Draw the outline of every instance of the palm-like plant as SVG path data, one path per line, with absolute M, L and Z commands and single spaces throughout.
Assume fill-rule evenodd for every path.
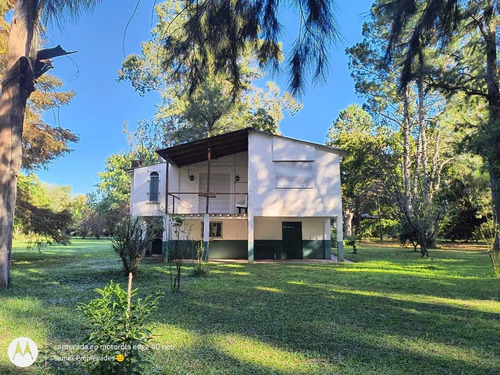
M 9 4 L 14 10 L 9 33 L 8 51 L 6 72 L 2 80 L 2 90 L 0 98 L 0 289 L 6 288 L 9 282 L 14 210 L 16 198 L 17 175 L 21 167 L 22 159 L 22 134 L 24 117 L 27 99 L 34 90 L 34 79 L 50 69 L 50 58 L 64 54 L 64 50 L 60 49 L 40 51 L 40 32 L 44 23 L 51 21 L 61 24 L 67 18 L 74 19 L 84 11 L 89 10 L 101 0 L 10 0 Z

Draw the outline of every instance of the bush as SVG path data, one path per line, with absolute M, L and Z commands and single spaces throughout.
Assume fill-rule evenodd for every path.
M 142 374 L 152 364 L 148 361 L 151 352 L 148 343 L 150 339 L 150 332 L 145 326 L 145 322 L 152 312 L 157 309 L 160 293 L 148 296 L 143 299 L 132 300 L 137 294 L 137 289 L 131 291 L 131 275 L 130 275 L 128 292 L 120 288 L 118 284 L 111 282 L 102 289 L 95 289 L 102 296 L 78 307 L 89 321 L 92 328 L 87 338 L 88 346 L 92 346 L 89 356 L 114 358 L 111 360 L 92 361 L 86 363 L 91 374 Z M 120 353 L 125 357 L 120 363 L 116 358 Z
M 196 261 L 192 272 L 192 276 L 197 277 L 206 277 L 209 275 L 209 271 L 206 266 L 206 262 L 204 262 L 203 257 L 204 251 L 203 247 L 203 243 L 204 242 L 200 241 L 197 248 Z
M 140 262 L 149 248 L 155 236 L 155 231 L 148 230 L 146 223 L 142 220 L 138 218 L 127 218 L 116 226 L 112 238 L 112 247 L 122 260 L 125 274 L 129 274 L 129 272 L 136 273 Z
M 344 240 L 344 244 L 345 246 L 349 246 L 353 248 L 353 254 L 357 254 L 357 238 L 354 236 L 346 236 Z

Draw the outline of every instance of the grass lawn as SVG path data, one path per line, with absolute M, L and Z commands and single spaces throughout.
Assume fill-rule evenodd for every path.
M 144 260 L 134 285 L 144 294 L 159 290 L 167 292 L 151 321 L 155 343 L 166 345 L 165 349 L 155 349 L 154 360 L 159 374 L 500 374 L 500 280 L 493 277 L 488 255 L 484 250 L 474 248 L 430 250 L 431 259 L 422 259 L 410 249 L 363 243 L 353 264 L 211 264 L 209 278 L 187 277 L 191 269 L 186 266 L 180 293 L 170 293 L 170 280 L 167 266 L 151 260 Z M 43 353 L 34 365 L 21 372 L 12 365 L 6 355 L 9 342 L 20 335 L 32 338 L 42 350 L 64 343 L 82 344 L 85 333 L 85 322 L 74 306 L 97 296 L 93 289 L 103 287 L 111 278 L 125 287 L 126 279 L 120 273 L 120 262 L 106 240 L 73 240 L 71 245 L 43 249 L 41 255 L 34 250 L 26 251 L 22 243 L 16 243 L 13 256 L 11 289 L 0 293 L 0 374 L 17 373 L 47 373 L 42 368 Z

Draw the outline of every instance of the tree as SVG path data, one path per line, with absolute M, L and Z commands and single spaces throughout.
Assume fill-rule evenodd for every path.
M 498 42 L 497 31 L 500 21 L 498 3 L 493 0 L 467 1 L 449 0 L 416 1 L 412 0 L 394 0 L 381 7 L 382 11 L 390 15 L 392 19 L 392 25 L 390 42 L 387 47 L 387 57 L 391 58 L 391 52 L 396 45 L 400 44 L 404 46 L 404 60 L 401 80 L 404 87 L 419 71 L 426 70 L 431 72 L 430 77 L 431 83 L 440 90 L 449 95 L 464 93 L 470 96 L 478 96 L 487 103 L 488 119 L 477 126 L 474 142 L 489 171 L 493 212 L 495 220 L 494 228 L 495 238 L 491 255 L 495 259 L 493 264 L 500 264 L 500 228 L 499 224 L 500 212 L 500 96 L 498 62 Z M 441 69 L 433 69 L 421 61 L 422 52 L 428 45 L 436 45 L 438 53 L 448 56 L 448 63 Z
M 182 28 L 187 19 L 186 15 L 182 13 L 182 3 L 178 1 L 160 3 L 156 8 L 157 24 L 152 31 L 152 39 L 142 44 L 142 53 L 128 56 L 125 60 L 120 71 L 120 79 L 130 81 L 135 89 L 142 94 L 148 91 L 159 91 L 162 98 L 153 122 L 141 121 L 135 134 L 139 144 L 146 148 L 157 148 L 190 141 L 250 126 L 267 132 L 276 133 L 284 111 L 288 111 L 292 115 L 302 108 L 289 93 L 281 94 L 279 87 L 274 82 L 268 82 L 264 88 L 257 87 L 252 83 L 262 77 L 262 73 L 258 66 L 257 57 L 249 44 L 241 53 L 238 60 L 238 68 L 241 73 L 241 88 L 237 94 L 232 95 L 233 86 L 228 73 L 216 71 L 214 57 L 203 67 L 204 80 L 194 88 L 189 87 L 188 65 L 177 65 L 175 69 L 163 63 L 168 54 L 164 49 L 165 38 L 176 43 L 183 38 Z M 200 47 L 194 47 L 193 56 L 199 53 Z
M 28 247 L 36 246 L 40 252 L 42 245 L 55 243 L 60 244 L 69 244 L 69 239 L 68 232 L 73 220 L 73 218 L 70 208 L 72 202 L 71 191 L 71 187 L 67 186 L 48 185 L 40 182 L 36 176 L 32 175 L 20 175 L 18 181 L 18 198 L 16 204 L 16 210 L 15 225 L 16 229 L 29 239 L 29 243 Z
M 347 152 L 347 156 L 343 159 L 341 176 L 343 205 L 348 221 L 347 226 L 351 227 L 350 221 L 352 220 L 352 233 L 346 234 L 358 240 L 360 234 L 359 227 L 362 219 L 363 207 L 370 201 L 377 201 L 382 193 L 382 171 L 380 161 L 380 155 L 388 140 L 381 128 L 377 128 L 373 122 L 371 116 L 359 106 L 354 104 L 342 110 L 330 129 L 325 144 L 341 148 Z
M 74 18 L 82 11 L 90 8 L 99 0 L 48 0 L 41 2 L 34 0 L 16 0 L 9 33 L 7 62 L 0 99 L 0 289 L 6 288 L 9 283 L 13 225 L 16 198 L 17 176 L 22 164 L 22 138 L 27 99 L 35 89 L 34 82 L 50 68 L 50 59 L 67 53 L 59 46 L 52 49 L 40 50 L 40 36 L 39 31 L 43 22 L 49 20 L 62 20 L 63 16 L 68 15 Z
M 163 57 L 165 66 L 171 68 L 174 74 L 178 73 L 187 77 L 192 91 L 206 78 L 206 66 L 213 62 L 215 72 L 227 74 L 233 87 L 232 94 L 237 94 L 244 86 L 242 79 L 244 75 L 239 60 L 249 45 L 255 50 L 260 66 L 268 64 L 277 69 L 282 58 L 282 54 L 278 39 L 283 28 L 277 16 L 281 3 L 275 0 L 254 1 L 238 0 L 221 0 L 215 1 L 207 0 L 193 1 L 189 0 L 182 3 L 182 7 L 175 13 L 185 18 L 180 29 L 172 28 L 179 31 L 180 36 L 176 35 L 168 27 L 164 40 L 165 53 Z M 288 62 L 290 73 L 290 88 L 294 94 L 304 89 L 305 77 L 311 76 L 315 79 L 323 78 L 328 62 L 328 47 L 338 38 L 337 29 L 333 14 L 333 3 L 328 0 L 313 0 L 305 2 L 298 0 L 291 3 L 299 11 L 298 35 L 293 45 Z

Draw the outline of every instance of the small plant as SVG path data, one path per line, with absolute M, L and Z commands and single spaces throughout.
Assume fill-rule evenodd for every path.
M 89 321 L 92 328 L 87 338 L 88 345 L 90 349 L 89 356 L 94 356 L 102 358 L 111 358 L 111 360 L 90 361 L 86 364 L 91 374 L 142 374 L 152 364 L 148 361 L 151 351 L 148 345 L 150 338 L 150 332 L 145 326 L 146 321 L 152 312 L 157 309 L 158 303 L 161 293 L 147 296 L 143 299 L 139 298 L 133 301 L 137 294 L 137 289 L 132 290 L 132 273 L 129 273 L 128 292 L 122 289 L 112 281 L 102 289 L 96 289 L 101 297 L 90 301 L 77 307 Z M 118 355 L 123 355 L 122 361 L 117 360 Z
M 196 262 L 193 269 L 192 274 L 192 276 L 197 277 L 206 277 L 209 275 L 209 271 L 206 266 L 206 262 L 204 262 L 203 257 L 204 251 L 203 247 L 203 243 L 204 242 L 200 241 L 197 248 L 196 257 Z
M 353 254 L 357 254 L 357 240 L 355 236 L 346 236 L 344 240 L 344 242 L 345 246 L 349 246 L 353 248 Z
M 146 223 L 142 220 L 138 218 L 127 218 L 116 226 L 112 239 L 112 244 L 114 251 L 121 257 L 123 264 L 123 269 L 125 274 L 136 273 L 140 262 L 151 245 L 154 238 L 154 230 L 148 230 Z
M 169 234 L 174 236 L 175 242 L 171 252 L 169 250 L 169 259 L 175 264 L 175 271 L 172 270 L 171 262 L 170 267 L 171 291 L 175 292 L 180 291 L 181 274 L 181 270 L 185 257 L 189 256 L 191 260 L 194 258 L 193 249 L 191 238 L 191 226 L 187 226 L 182 218 L 178 217 L 172 217 L 170 220 L 170 224 L 172 228 Z

